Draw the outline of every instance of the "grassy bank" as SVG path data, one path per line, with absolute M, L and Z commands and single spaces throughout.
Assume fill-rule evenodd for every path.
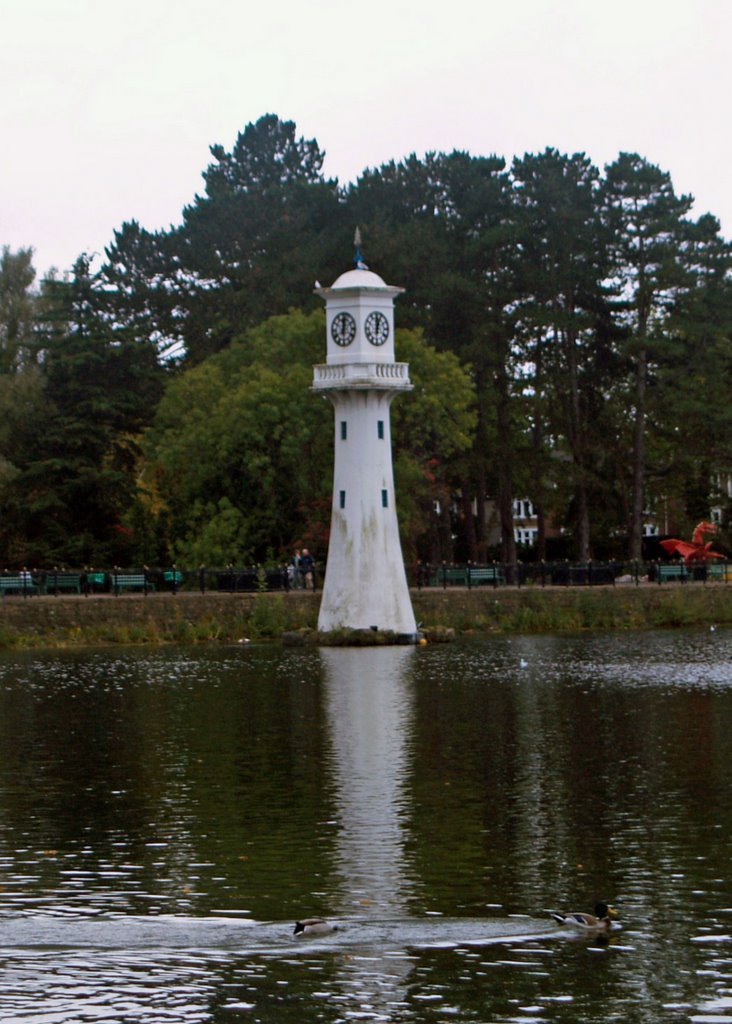
M 317 594 L 189 594 L 174 594 L 127 595 L 116 598 L 109 595 L 17 598 L 0 598 L 0 648 L 71 647 L 98 646 L 110 644 L 161 644 L 234 643 L 245 639 L 278 638 L 284 631 L 315 627 L 317 620 Z
M 479 591 L 440 591 L 422 592 L 414 601 L 415 611 L 424 623 L 438 622 L 462 632 L 547 633 L 576 632 L 590 630 L 631 630 L 717 624 L 732 624 L 732 586 L 712 584 L 669 584 L 662 587 L 654 585 L 583 588 L 508 588 Z
M 111 644 L 158 644 L 235 643 L 244 639 L 278 639 L 284 632 L 316 628 L 319 595 L 300 592 L 285 594 L 157 594 L 128 596 L 0 598 L 0 648 L 78 647 Z M 661 587 L 652 585 L 587 588 L 522 588 L 427 590 L 412 592 L 415 615 L 423 627 L 448 627 L 460 634 L 577 632 L 587 630 L 630 630 L 716 624 L 732 626 L 732 584 L 672 584 Z

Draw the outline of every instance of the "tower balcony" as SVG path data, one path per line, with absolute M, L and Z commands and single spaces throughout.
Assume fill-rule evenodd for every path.
M 371 362 L 371 363 L 320 364 L 314 365 L 314 374 L 312 390 L 316 391 L 361 389 L 398 390 L 408 391 L 413 388 L 409 375 L 409 363 L 399 363 Z

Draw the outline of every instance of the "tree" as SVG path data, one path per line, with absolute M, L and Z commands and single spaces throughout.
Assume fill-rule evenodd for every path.
M 314 309 L 313 286 L 316 274 L 328 279 L 340 269 L 335 254 L 347 248 L 347 230 L 343 233 L 338 184 L 321 176 L 324 155 L 315 141 L 297 137 L 295 124 L 270 114 L 246 125 L 229 153 L 221 144 L 211 146 L 212 161 L 204 172 L 205 191 L 182 211 L 182 223 L 166 232 L 147 233 L 134 222 L 122 226 L 108 250 L 103 278 L 116 304 L 118 322 L 133 326 L 190 365 L 228 346 L 241 332 L 291 308 Z
M 328 409 L 311 395 L 312 365 L 322 349 L 323 313 L 293 313 L 266 322 L 229 347 L 172 379 L 159 406 L 154 424 L 145 439 L 146 478 L 154 477 L 156 493 L 161 496 L 170 518 L 170 552 L 181 561 L 198 564 L 247 563 L 283 555 L 313 524 L 308 522 L 325 485 L 323 468 L 332 442 Z
M 625 333 L 623 350 L 630 367 L 627 397 L 633 423 L 629 536 L 629 557 L 641 559 L 647 476 L 646 450 L 649 407 L 649 387 L 653 387 L 656 368 L 664 357 L 667 324 L 673 305 L 681 291 L 690 285 L 683 255 L 686 226 L 684 219 L 692 204 L 691 196 L 676 197 L 670 175 L 636 154 L 621 153 L 614 163 L 606 167 L 603 191 L 604 216 L 609 234 L 610 278 L 624 305 L 617 317 Z
M 592 493 L 597 493 L 604 469 L 603 446 L 606 438 L 603 411 L 611 383 L 612 361 L 610 351 L 608 301 L 602 285 L 606 272 L 598 199 L 599 172 L 583 154 L 565 155 L 549 148 L 544 153 L 515 160 L 512 168 L 519 221 L 521 258 L 517 264 L 521 297 L 517 314 L 525 364 L 534 368 L 526 381 L 532 407 L 534 480 L 531 494 L 543 518 L 547 499 L 546 486 L 556 467 L 557 443 L 571 459 L 571 500 L 577 532 L 577 554 L 583 561 L 591 557 Z M 547 450 L 545 443 L 547 432 L 554 442 Z
M 70 281 L 50 281 L 44 335 L 42 386 L 36 411 L 36 433 L 15 468 L 13 479 L 3 495 L 6 515 L 24 541 L 15 554 L 24 561 L 48 565 L 63 562 L 79 565 L 95 561 L 107 564 L 130 559 L 135 549 L 123 522 L 134 497 L 134 474 L 137 452 L 136 437 L 151 415 L 159 394 L 159 369 L 154 350 L 129 340 L 122 332 L 114 331 L 96 314 L 94 292 L 98 282 L 86 257 L 78 258 Z
M 145 443 L 147 456 L 145 478 L 155 480 L 155 494 L 162 496 L 170 518 L 172 554 L 181 562 L 213 564 L 243 563 L 285 558 L 298 541 L 317 551 L 325 551 L 330 518 L 333 442 L 331 407 L 311 393 L 312 366 L 322 358 L 324 343 L 324 316 L 320 310 L 307 315 L 297 311 L 268 320 L 224 351 L 181 374 L 169 384 Z M 396 341 L 401 355 L 412 363 L 415 394 L 396 404 L 399 442 L 396 454 L 397 484 L 407 552 L 416 552 L 430 526 L 421 516 L 446 468 L 433 462 L 435 446 L 447 460 L 470 442 L 472 386 L 454 356 L 430 350 L 416 333 L 399 331 Z
M 100 286 L 93 295 L 98 312 L 117 328 L 122 328 L 140 343 L 144 342 L 155 348 L 162 362 L 174 362 L 183 358 L 186 352 L 187 324 L 190 318 L 193 293 L 190 276 L 184 272 L 179 251 L 181 244 L 181 230 L 172 229 L 168 232 L 147 232 L 135 220 L 123 224 L 114 234 L 112 243 L 105 249 L 106 261 L 99 275 Z
M 414 153 L 399 163 L 392 161 L 377 168 L 365 170 L 345 194 L 346 217 L 351 224 L 360 226 L 364 236 L 365 251 L 371 266 L 379 268 L 406 290 L 399 300 L 399 322 L 402 327 L 423 327 L 432 336 L 431 312 L 435 286 L 445 274 L 451 271 L 454 257 L 450 226 L 454 212 L 446 179 L 446 169 L 452 157 L 432 151 L 419 159 Z M 463 154 L 452 154 L 455 160 L 462 158 Z
M 26 465 L 42 451 L 45 441 L 48 416 L 45 401 L 43 378 L 39 367 L 31 367 L 13 374 L 0 374 L 0 559 L 5 565 L 22 566 L 37 561 L 28 543 L 29 525 L 27 510 L 29 496 L 22 485 L 22 473 Z
M 12 252 L 8 246 L 3 246 L 0 258 L 0 374 L 11 373 L 34 361 L 36 352 L 35 322 L 38 310 L 38 295 L 31 290 L 36 276 L 32 263 L 32 249 L 28 248 Z
M 547 151 L 516 160 L 509 175 L 501 157 L 435 152 L 367 170 L 346 191 L 322 176 L 323 154 L 316 140 L 299 137 L 295 124 L 270 114 L 245 126 L 232 147 L 212 146 L 203 189 L 169 231 L 149 232 L 132 220 L 116 231 L 98 275 L 82 257 L 70 280 L 50 282 L 34 292 L 30 250 L 3 251 L 0 269 L 0 534 L 17 559 L 123 559 L 154 548 L 163 535 L 187 558 L 263 557 L 296 539 L 323 547 L 329 517 L 330 433 L 318 419 L 328 415 L 307 391 L 312 364 L 322 356 L 313 279 L 331 280 L 343 269 L 355 225 L 362 227 L 366 259 L 387 279 L 406 287 L 397 315 L 418 389 L 393 408 L 398 430 L 395 465 L 405 548 L 410 556 L 488 558 L 488 497 L 500 512 L 502 561 L 515 561 L 513 498 L 527 494 L 539 511 L 541 555 L 548 516 L 571 525 L 576 552 L 583 560 L 618 545 L 625 530 L 636 558 L 648 503 L 666 497 L 689 515 L 704 499 L 705 480 L 729 459 L 731 428 L 723 402 L 709 415 L 709 390 L 730 380 L 730 250 L 713 218 L 688 219 L 690 198 L 676 196 L 669 176 L 636 154 L 623 154 L 600 175 L 585 155 Z M 165 380 L 170 383 L 146 442 L 145 472 L 139 475 L 139 434 L 150 421 Z M 421 390 L 421 373 L 435 380 Z
M 687 224 L 681 254 L 687 273 L 687 286 L 677 291 L 665 325 L 663 351 L 653 376 L 653 399 L 648 411 L 648 488 L 652 500 L 669 502 L 680 514 L 679 528 L 690 530 L 699 519 L 708 517 L 710 505 L 727 504 L 726 491 L 716 494 L 710 481 L 732 465 L 732 408 L 723 398 L 732 387 L 732 246 L 719 235 L 719 223 L 709 214 Z
M 364 227 L 373 264 L 389 268 L 389 277 L 406 286 L 407 292 L 399 308 L 407 310 L 406 323 L 424 325 L 429 343 L 457 354 L 464 367 L 469 367 L 475 384 L 477 424 L 472 452 L 460 461 L 461 478 L 453 480 L 453 491 L 464 495 L 464 518 L 470 559 L 483 561 L 487 556 L 486 497 L 490 488 L 499 497 L 503 559 L 515 562 L 512 510 L 515 438 L 511 306 L 513 299 L 511 261 L 515 240 L 511 217 L 510 185 L 503 160 L 497 157 L 476 157 L 457 151 L 447 154 L 427 154 L 422 161 L 413 155 L 401 164 L 391 163 L 363 175 L 347 196 L 348 208 Z M 476 498 L 477 516 L 472 515 L 472 498 Z
M 407 560 L 441 561 L 444 550 L 437 535 L 435 509 L 449 508 L 453 498 L 454 464 L 472 449 L 476 427 L 475 394 L 473 381 L 454 353 L 439 351 L 425 342 L 422 330 L 398 329 L 394 338 L 399 359 L 409 364 L 414 391 L 392 405 L 394 449 L 395 481 L 403 550 Z
M 44 445 L 46 413 L 44 399 L 42 370 L 37 361 L 39 341 L 38 320 L 42 306 L 42 297 L 33 287 L 35 277 L 31 249 L 21 249 L 14 253 L 5 245 L 0 258 L 0 548 L 4 562 L 19 565 L 27 561 L 26 524 L 17 484 L 23 466 Z

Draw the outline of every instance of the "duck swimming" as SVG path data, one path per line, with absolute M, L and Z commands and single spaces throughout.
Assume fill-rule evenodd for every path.
M 293 935 L 322 935 L 329 934 L 337 930 L 337 925 L 332 924 L 321 918 L 308 918 L 297 921 L 294 928 Z
M 611 919 L 617 916 L 617 912 L 605 903 L 600 902 L 595 905 L 595 915 L 578 912 L 573 912 L 565 914 L 555 913 L 550 914 L 559 924 L 569 926 L 579 930 L 595 932 L 602 931 L 609 931 L 612 925 Z

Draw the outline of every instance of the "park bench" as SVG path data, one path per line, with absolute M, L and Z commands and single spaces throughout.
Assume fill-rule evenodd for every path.
M 674 581 L 686 581 L 689 577 L 689 572 L 686 566 L 682 563 L 670 563 L 657 566 L 657 577 L 659 583 Z
M 707 568 L 707 580 L 726 582 L 732 582 L 732 565 L 725 563 L 721 564 L 717 563 L 711 563 Z
M 469 587 L 489 584 L 495 586 L 505 583 L 504 577 L 499 567 L 495 566 L 487 567 L 469 567 L 467 573 L 467 584 Z
M 34 582 L 30 574 L 24 574 L 15 575 L 6 575 L 0 576 L 0 592 L 4 596 L 11 593 L 18 593 L 26 595 L 37 594 L 41 591 L 38 584 Z
M 123 573 L 113 572 L 109 574 L 115 595 L 124 590 L 143 590 L 146 594 L 148 590 L 155 590 L 154 584 L 149 581 L 145 573 Z
M 436 570 L 430 582 L 430 586 L 466 586 L 470 587 L 474 586 L 503 584 L 505 580 L 500 568 L 496 566 L 478 567 L 467 566 L 457 567 L 449 567 L 445 566 Z
M 99 572 L 91 571 L 86 573 L 85 582 L 85 589 L 86 593 L 91 593 L 104 592 L 108 589 L 107 582 L 107 576 L 106 572 Z
M 162 580 L 163 586 L 170 589 L 175 593 L 180 587 L 183 581 L 183 572 L 179 570 L 164 570 L 162 573 Z
M 446 586 L 467 586 L 466 571 L 464 567 L 451 567 L 443 566 L 435 571 L 428 584 L 433 587 Z
M 81 575 L 73 573 L 54 573 L 46 573 L 44 590 L 46 594 L 56 594 L 62 591 L 81 594 Z

